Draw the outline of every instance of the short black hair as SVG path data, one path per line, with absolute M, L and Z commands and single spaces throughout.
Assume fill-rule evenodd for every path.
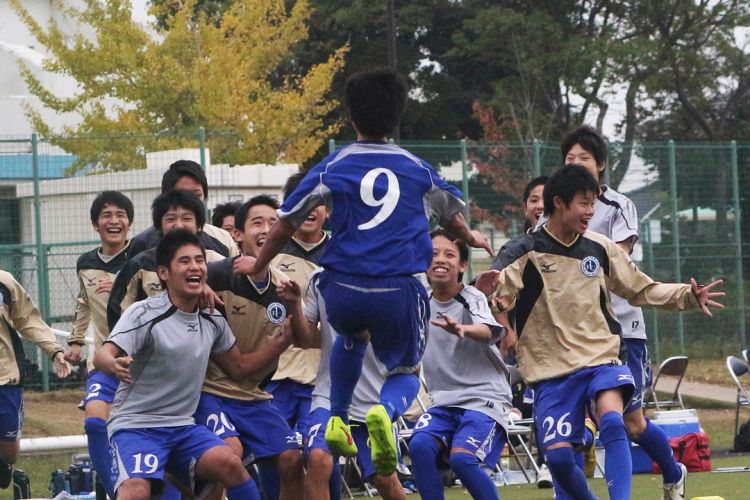
M 228 216 L 234 216 L 237 211 L 241 205 L 240 203 L 235 201 L 216 205 L 213 210 L 211 224 L 217 227 L 221 227 L 225 218 Z
M 298 172 L 293 174 L 288 177 L 283 188 L 283 196 L 284 200 L 288 199 L 294 191 L 304 178 L 306 176 L 306 172 Z
M 602 165 L 606 164 L 608 153 L 607 143 L 597 130 L 587 125 L 583 125 L 573 130 L 567 134 L 561 143 L 561 150 L 563 162 L 569 151 L 577 144 L 582 148 L 593 156 L 598 165 Z
M 443 236 L 456 245 L 459 251 L 459 258 L 460 262 L 468 262 L 470 253 L 470 249 L 466 243 L 459 239 L 449 232 L 441 228 L 438 228 L 430 232 L 430 236 L 431 240 L 438 236 Z M 457 279 L 460 283 L 463 278 L 463 273 L 459 272 Z
M 541 185 L 544 186 L 550 177 L 542 175 L 534 178 L 528 182 L 524 189 L 523 194 L 523 201 L 524 207 L 530 195 L 532 190 Z
M 345 87 L 345 97 L 344 102 L 350 118 L 357 130 L 365 137 L 375 139 L 383 138 L 392 133 L 399 124 L 407 100 L 407 87 L 403 79 L 392 70 L 385 68 L 376 68 L 356 73 L 347 80 Z
M 193 212 L 195 216 L 198 232 L 202 229 L 206 221 L 205 207 L 201 201 L 194 193 L 184 190 L 173 190 L 161 194 L 152 202 L 152 218 L 154 227 L 161 232 L 161 221 L 165 214 L 172 208 L 180 207 Z
M 96 225 L 101 212 L 106 205 L 113 205 L 121 209 L 125 210 L 127 216 L 130 223 L 132 223 L 134 219 L 134 208 L 131 200 L 119 191 L 102 191 L 93 201 L 90 210 L 90 216 L 92 224 Z
M 238 209 L 235 214 L 235 226 L 239 231 L 244 232 L 248 213 L 251 208 L 258 205 L 266 205 L 271 207 L 276 211 L 279 207 L 279 202 L 273 196 L 262 194 L 251 198 Z
M 202 186 L 204 198 L 208 198 L 208 187 L 207 178 L 203 169 L 198 163 L 190 160 L 178 160 L 170 165 L 163 175 L 161 187 L 162 193 L 172 191 L 181 178 L 187 176 L 192 178 Z
M 184 246 L 189 245 L 193 245 L 199 247 L 205 259 L 206 251 L 198 236 L 185 229 L 177 229 L 166 234 L 157 245 L 156 250 L 156 262 L 157 266 L 164 266 L 168 268 L 177 251 Z
M 545 185 L 543 197 L 545 213 L 548 217 L 554 213 L 555 209 L 553 201 L 554 197 L 558 196 L 568 207 L 575 196 L 580 193 L 586 194 L 591 193 L 598 194 L 600 189 L 598 182 L 585 167 L 575 164 L 569 164 L 559 169 L 552 174 Z

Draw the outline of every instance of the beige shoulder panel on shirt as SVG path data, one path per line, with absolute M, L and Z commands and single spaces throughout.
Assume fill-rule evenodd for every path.
M 231 257 L 239 255 L 239 249 L 236 243 L 228 232 L 221 228 L 206 223 L 202 229 L 203 232 L 211 236 L 219 241 L 229 249 L 229 257 Z
M 9 272 L 0 271 L 0 281 L 11 294 L 10 298 L 3 298 L 0 313 L 4 321 L 0 321 L 0 385 L 11 384 L 16 384 L 20 379 L 17 366 L 16 354 L 14 350 L 10 331 L 8 327 L 12 328 L 20 335 L 38 346 L 51 358 L 63 349 L 55 340 L 54 334 L 48 325 L 44 322 L 38 309 L 28 294 Z M 8 301 L 9 305 L 4 302 Z

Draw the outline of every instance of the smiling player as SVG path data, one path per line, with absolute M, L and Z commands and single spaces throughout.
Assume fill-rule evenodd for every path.
M 553 174 L 544 188 L 545 212 L 550 219 L 540 230 L 525 236 L 501 255 L 498 295 L 513 295 L 517 318 L 519 366 L 525 381 L 535 387 L 535 422 L 540 431 L 546 462 L 556 480 L 567 494 L 578 499 L 593 499 L 582 471 L 575 466 L 573 448 L 583 443 L 584 410 L 588 403 L 594 403 L 607 458 L 605 468 L 610 498 L 622 500 L 630 498 L 631 468 L 629 445 L 622 415 L 626 402 L 630 400 L 634 389 L 633 376 L 620 359 L 623 349 L 620 325 L 613 318 L 609 291 L 616 293 L 635 305 L 648 305 L 681 310 L 697 306 L 710 316 L 709 307 L 724 307 L 713 300 L 725 294 L 711 291 L 721 280 L 699 288 L 693 278 L 690 284 L 666 284 L 655 282 L 637 269 L 623 250 L 605 236 L 588 231 L 599 186 L 595 178 L 581 165 L 567 165 Z
M 113 461 L 117 472 L 113 485 L 119 500 L 142 500 L 158 497 L 163 488 L 167 471 L 185 484 L 195 486 L 195 480 L 218 481 L 226 485 L 229 500 L 259 500 L 259 493 L 239 458 L 217 436 L 202 425 L 197 425 L 193 417 L 200 395 L 200 390 L 210 358 L 235 380 L 243 380 L 254 368 L 254 359 L 241 355 L 226 321 L 219 315 L 197 307 L 206 282 L 206 253 L 197 235 L 187 229 L 177 229 L 167 233 L 156 248 L 157 273 L 166 291 L 135 303 L 126 310 L 95 357 L 95 367 L 120 379 L 108 424 L 108 430 L 114 453 Z
M 473 286 L 465 286 L 460 282 L 468 265 L 469 248 L 446 232 L 437 230 L 432 233 L 433 257 L 427 276 L 432 286 L 430 303 L 431 317 L 430 337 L 422 364 L 426 385 L 433 402 L 427 412 L 420 417 L 409 445 L 417 486 L 422 497 L 437 500 L 444 498 L 443 485 L 438 468 L 438 461 L 447 461 L 473 499 L 488 500 L 499 498 L 494 482 L 480 467 L 484 461 L 494 467 L 507 440 L 506 431 L 512 396 L 508 380 L 508 371 L 496 346 L 506 332 L 494 319 L 485 296 Z
M 89 354 L 87 388 L 84 400 L 85 410 L 85 430 L 87 435 L 89 453 L 99 481 L 111 497 L 115 494 L 110 479 L 111 463 L 109 441 L 107 436 L 106 423 L 118 383 L 117 379 L 94 368 L 94 355 L 109 336 L 106 308 L 115 277 L 127 262 L 129 245 L 127 236 L 133 221 L 134 209 L 131 201 L 122 193 L 115 191 L 104 191 L 94 199 L 90 211 L 91 223 L 101 239 L 101 246 L 80 256 L 77 263 L 77 271 L 80 289 L 77 301 L 72 333 L 68 340 L 67 361 L 76 364 L 80 362 L 82 347 L 86 345 L 86 334 L 90 324 L 94 328 L 94 351 Z

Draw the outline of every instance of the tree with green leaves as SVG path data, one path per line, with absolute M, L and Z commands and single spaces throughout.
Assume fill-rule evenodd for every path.
M 193 144 L 198 127 L 233 133 L 235 140 L 218 142 L 212 153 L 215 162 L 248 163 L 305 162 L 340 125 L 325 121 L 327 115 L 340 104 L 330 94 L 332 82 L 343 66 L 347 48 L 343 45 L 329 52 L 318 54 L 318 61 L 301 71 L 280 72 L 287 67 L 292 49 L 307 40 L 310 9 L 306 0 L 298 0 L 289 9 L 283 0 L 264 1 L 237 0 L 210 14 L 195 9 L 198 0 L 151 5 L 150 11 L 161 23 L 152 30 L 133 21 L 130 0 L 85 0 L 81 8 L 67 8 L 64 14 L 81 27 L 81 32 L 68 39 L 54 20 L 42 28 L 18 0 L 11 0 L 14 10 L 50 55 L 44 62 L 45 70 L 76 79 L 78 91 L 72 98 L 60 98 L 46 88 L 22 62 L 21 70 L 30 90 L 46 108 L 59 113 L 77 112 L 81 118 L 79 124 L 52 131 L 35 108 L 26 108 L 35 129 L 78 157 L 74 169 L 120 170 L 143 166 L 143 153 L 152 148 L 175 148 Z M 106 137 L 106 142 L 75 140 L 79 136 Z M 139 136 L 137 148 L 132 141 L 116 140 L 117 136 Z

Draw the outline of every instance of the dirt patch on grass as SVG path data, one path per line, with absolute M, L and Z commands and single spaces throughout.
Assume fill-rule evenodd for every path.
M 23 438 L 65 435 L 83 434 L 84 413 L 76 407 L 83 397 L 83 389 L 69 390 L 59 390 L 46 393 L 31 391 L 24 391 L 24 419 Z
M 725 387 L 736 387 L 731 379 L 726 367 L 726 363 L 725 359 L 691 359 L 689 361 L 686 373 L 686 380 L 697 382 L 713 384 Z

